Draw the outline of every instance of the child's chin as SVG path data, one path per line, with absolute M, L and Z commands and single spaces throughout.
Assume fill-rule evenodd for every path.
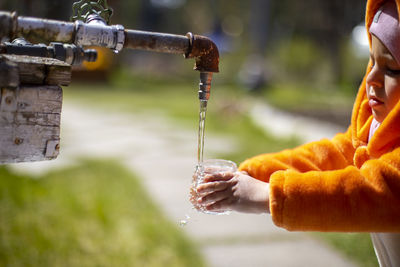
M 372 112 L 374 119 L 380 123 L 382 123 L 382 122 L 386 116 L 385 116 L 379 112 L 378 112 L 374 110 Z

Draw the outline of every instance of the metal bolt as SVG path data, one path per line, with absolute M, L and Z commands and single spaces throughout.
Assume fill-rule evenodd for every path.
M 84 50 L 84 57 L 86 61 L 91 62 L 95 62 L 97 59 L 97 50 L 93 49 L 86 49 L 88 50 Z
M 17 145 L 19 145 L 23 143 L 23 139 L 21 138 L 17 138 L 19 137 L 15 138 L 14 143 Z

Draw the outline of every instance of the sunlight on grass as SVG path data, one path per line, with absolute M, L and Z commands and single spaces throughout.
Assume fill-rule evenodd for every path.
M 151 201 L 136 178 L 129 172 L 118 164 L 108 161 L 87 161 L 80 166 L 50 173 L 37 179 L 11 173 L 4 167 L 0 167 L 0 266 L 204 266 L 203 261 L 196 249 L 176 226 L 169 222 Z

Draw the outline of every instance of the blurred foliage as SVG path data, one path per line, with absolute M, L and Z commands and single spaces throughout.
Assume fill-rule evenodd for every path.
M 339 55 L 342 59 L 343 64 L 341 70 L 341 79 L 340 83 L 342 90 L 347 91 L 351 93 L 356 93 L 361 83 L 367 68 L 367 64 L 369 59 L 369 55 L 365 57 L 361 56 L 357 56 L 356 49 L 360 49 L 348 42 L 344 42 L 341 48 L 341 52 Z
M 363 267 L 377 267 L 379 266 L 370 237 L 369 233 L 319 233 L 314 235 L 318 238 L 323 240 L 333 247 L 340 250 L 344 255 L 351 259 L 355 261 Z
M 336 90 L 325 85 L 318 86 L 313 83 L 305 83 L 301 84 L 297 83 L 286 82 L 272 85 L 269 89 L 264 92 L 263 95 L 268 103 L 280 109 L 299 115 L 310 117 L 324 121 L 333 122 L 346 128 L 350 125 L 350 121 L 353 103 L 355 96 L 355 92 L 350 90 Z
M 7 266 L 161 266 L 204 266 L 204 262 L 195 248 L 177 227 L 167 220 L 146 194 L 138 179 L 120 165 L 112 161 L 83 161 L 80 166 L 57 171 L 35 178 L 25 175 L 18 175 L 0 166 L 0 266 Z
M 295 37 L 290 43 L 282 40 L 274 45 L 269 56 L 268 57 L 276 68 L 273 70 L 276 72 L 274 76 L 279 80 L 286 80 L 288 76 L 290 81 L 294 82 L 311 81 L 315 84 L 329 84 L 333 82 L 332 72 L 328 63 L 326 52 L 321 47 L 314 43 L 309 39 L 299 37 Z
M 364 19 L 365 1 L 358 0 L 352 1 L 333 0 L 329 1 L 312 0 L 308 1 L 283 0 L 279 1 L 263 0 L 242 1 L 238 0 L 199 1 L 195 0 L 140 0 L 136 1 L 124 0 L 108 0 L 108 4 L 114 9 L 112 24 L 122 24 L 127 28 L 183 34 L 189 31 L 211 37 L 217 44 L 221 52 L 221 75 L 224 81 L 237 82 L 237 76 L 248 54 L 256 53 L 265 60 L 267 85 L 287 79 L 306 81 L 310 79 L 317 82 L 340 84 L 346 89 L 357 87 L 365 68 L 365 60 L 353 60 L 353 52 L 345 47 L 349 46 L 352 29 Z M 17 10 L 19 14 L 65 20 L 70 17 L 73 0 L 58 1 L 48 0 L 2 0 L 0 4 L 0 9 L 9 10 Z M 171 57 L 162 57 L 158 54 L 141 54 L 135 51 L 114 57 L 121 65 L 130 69 L 155 72 L 163 72 L 169 75 L 172 68 L 174 73 L 187 71 L 186 65 L 179 63 L 175 59 L 170 62 Z M 146 65 L 160 65 L 159 68 L 146 69 Z M 168 67 L 161 67 L 169 62 Z M 260 12 L 258 7 L 263 8 Z

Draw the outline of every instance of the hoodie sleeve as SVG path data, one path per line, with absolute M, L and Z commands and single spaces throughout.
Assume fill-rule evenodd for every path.
M 269 182 L 270 190 L 270 209 L 273 221 L 276 225 L 292 231 L 319 231 L 396 232 L 400 231 L 400 148 L 384 155 L 377 159 L 366 159 L 356 166 L 352 162 L 362 154 L 365 147 L 360 147 L 356 150 L 352 147 L 351 137 L 349 131 L 344 134 L 339 134 L 331 140 L 326 139 L 301 146 L 291 150 L 286 150 L 279 153 L 260 155 L 245 161 L 241 164 L 239 169 L 247 172 L 252 176 L 262 181 Z
M 385 155 L 378 159 L 366 160 L 359 170 L 356 166 L 349 166 L 343 169 L 328 171 L 313 171 L 302 173 L 293 170 L 277 171 L 270 178 L 270 208 L 273 220 L 276 225 L 290 230 L 311 231 L 341 231 L 374 232 L 400 232 L 400 147 L 392 152 Z
M 298 147 L 294 149 L 284 150 L 278 153 L 262 154 L 246 160 L 239 166 L 239 170 L 245 171 L 255 178 L 265 182 L 269 182 L 270 176 L 275 172 L 279 170 L 293 170 L 298 172 L 319 171 L 324 171 L 344 168 L 353 162 L 354 149 L 352 145 L 350 129 L 346 133 L 336 135 L 332 140 L 324 139 L 316 142 L 312 142 Z

